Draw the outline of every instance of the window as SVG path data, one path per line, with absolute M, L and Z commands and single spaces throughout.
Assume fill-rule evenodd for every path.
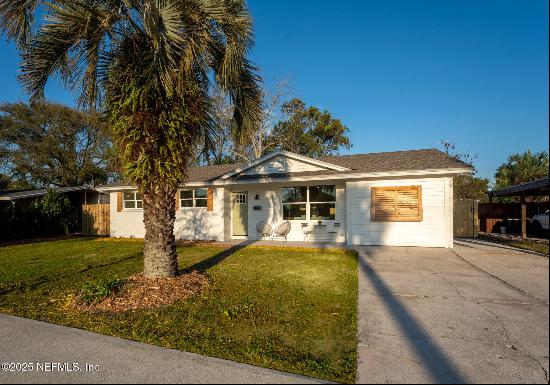
M 421 186 L 396 186 L 394 187 L 373 187 L 371 191 L 371 216 L 373 221 L 400 222 L 411 222 L 423 220 L 422 200 L 422 190 Z
M 208 201 L 208 189 L 200 188 L 201 189 L 187 190 L 180 190 L 180 207 L 183 208 L 194 208 L 192 207 L 201 208 L 206 208 Z
M 124 192 L 123 195 L 123 205 L 124 209 L 142 209 L 143 207 L 143 203 L 141 195 L 139 192 Z
M 236 204 L 240 204 L 243 205 L 247 203 L 247 194 L 245 193 L 236 193 L 235 196 L 234 200 Z
M 334 220 L 335 216 L 336 208 L 335 209 L 336 195 L 335 186 L 331 185 L 324 185 L 320 186 L 313 186 L 309 187 L 310 216 L 312 220 Z
M 283 215 L 284 220 L 334 220 L 336 212 L 336 191 L 334 185 L 322 185 L 318 186 L 310 186 L 286 187 L 282 189 Z
M 287 187 L 282 189 L 283 215 L 284 220 L 306 220 L 307 191 L 307 187 Z

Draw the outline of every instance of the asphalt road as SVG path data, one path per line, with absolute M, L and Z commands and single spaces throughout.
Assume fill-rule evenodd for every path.
M 29 363 L 33 365 L 33 371 L 21 372 L 4 371 L 5 364 L 0 372 L 0 383 L 239 383 L 322 383 L 319 380 L 228 361 L 175 350 L 166 349 L 145 344 L 71 328 L 0 314 L 0 363 Z M 60 371 L 58 367 L 51 367 L 52 363 L 67 364 L 72 371 Z M 75 371 L 74 363 L 78 365 L 79 371 Z M 90 365 L 87 370 L 86 364 Z
M 360 247 L 359 290 L 359 318 L 358 383 L 548 383 L 549 316 L 548 297 L 548 258 L 498 247 L 460 242 L 453 249 L 394 247 Z

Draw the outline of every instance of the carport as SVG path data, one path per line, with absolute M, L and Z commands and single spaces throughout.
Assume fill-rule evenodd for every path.
M 550 187 L 549 178 L 547 177 L 537 180 L 519 184 L 502 189 L 490 191 L 487 193 L 490 203 L 492 203 L 494 197 L 519 197 L 521 206 L 521 234 L 522 238 L 527 238 L 527 212 L 526 197 L 531 197 L 548 196 L 550 192 Z

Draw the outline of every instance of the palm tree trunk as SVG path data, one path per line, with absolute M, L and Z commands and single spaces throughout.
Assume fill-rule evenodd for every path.
M 176 243 L 174 233 L 175 211 L 175 200 L 176 188 L 164 187 L 157 185 L 145 188 L 142 194 L 143 202 L 145 231 L 144 246 L 144 275 L 149 278 L 158 277 L 175 277 L 178 272 L 178 268 L 176 248 Z

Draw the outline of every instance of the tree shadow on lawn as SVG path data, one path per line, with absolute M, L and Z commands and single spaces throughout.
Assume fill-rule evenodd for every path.
M 138 252 L 122 257 L 122 258 L 111 261 L 94 265 L 88 265 L 79 269 L 68 272 L 64 274 L 40 276 L 37 280 L 26 282 L 17 282 L 9 284 L 0 285 L 0 295 L 4 295 L 12 292 L 16 290 L 22 291 L 25 290 L 35 289 L 43 285 L 62 280 L 81 274 L 86 273 L 92 270 L 106 267 L 110 267 L 142 256 L 142 252 Z
M 244 241 L 244 242 L 234 245 L 220 252 L 209 258 L 194 264 L 179 271 L 180 275 L 194 271 L 198 271 L 204 273 L 208 270 L 217 265 L 229 257 L 233 255 L 239 251 L 254 243 L 254 241 Z

